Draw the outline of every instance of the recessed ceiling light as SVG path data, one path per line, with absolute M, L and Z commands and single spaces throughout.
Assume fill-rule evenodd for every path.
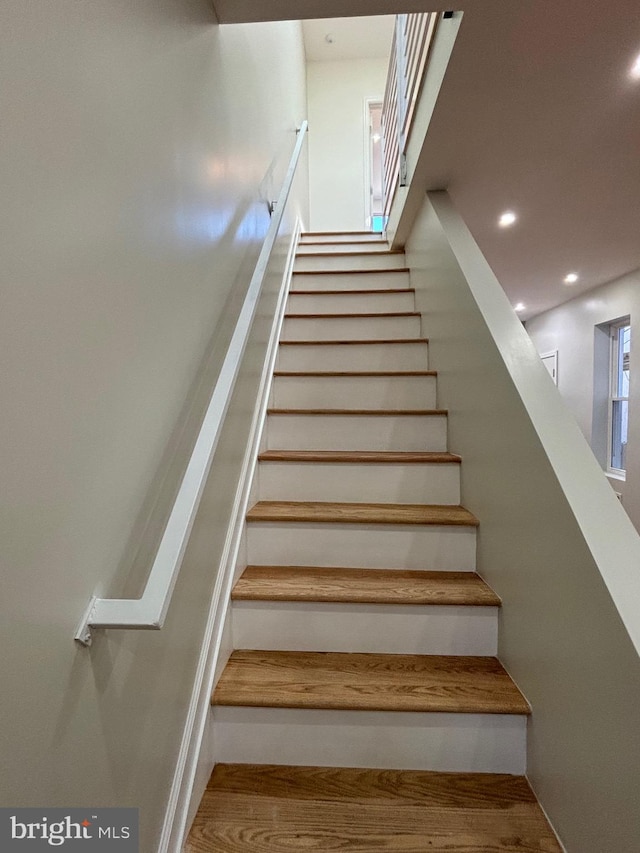
M 526 306 L 521 301 L 514 306 L 514 310 L 517 312 L 521 312 L 525 310 Z
M 570 284 L 574 284 L 578 281 L 579 277 L 577 273 L 573 272 L 571 272 L 566 275 L 564 279 L 564 283 L 570 285 Z
M 512 211 L 504 211 L 499 218 L 498 223 L 500 227 L 508 227 L 512 225 L 516 222 L 517 218 L 516 214 Z
M 630 69 L 629 74 L 633 79 L 640 79 L 640 55 L 638 55 Z

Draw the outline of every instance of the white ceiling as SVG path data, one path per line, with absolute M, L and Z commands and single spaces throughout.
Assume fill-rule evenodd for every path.
M 426 188 L 447 188 L 513 303 L 526 303 L 525 319 L 640 266 L 640 81 L 632 81 L 627 72 L 640 51 L 640 7 L 637 0 L 460 0 L 454 6 L 466 12 L 429 130 L 427 149 L 430 165 Z M 350 15 L 445 8 L 447 3 L 425 3 L 415 0 L 269 0 L 214 0 L 221 20 L 261 20 L 349 13 Z M 500 212 L 511 208 L 520 216 L 513 228 L 502 230 L 495 225 Z M 569 288 L 561 281 L 572 270 L 580 274 L 579 282 Z
M 632 81 L 627 72 L 640 51 L 640 7 L 637 0 L 564 0 L 552 3 L 524 2 L 493 4 L 493 14 L 470 13 L 466 14 L 428 133 L 429 188 L 447 188 L 513 303 L 522 302 L 528 307 L 520 316 L 527 318 L 640 266 L 640 81 Z M 502 230 L 495 226 L 500 212 L 512 208 L 520 218 L 513 228 Z M 569 287 L 562 282 L 566 274 L 576 271 L 580 281 Z
M 395 15 L 373 17 L 328 18 L 303 21 L 303 34 L 307 61 L 324 61 L 367 58 L 389 58 L 395 20 Z

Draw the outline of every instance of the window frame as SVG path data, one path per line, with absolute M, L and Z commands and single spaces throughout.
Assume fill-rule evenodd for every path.
M 631 333 L 631 317 L 627 316 L 609 324 L 610 350 L 610 359 L 607 420 L 607 462 L 606 473 L 622 480 L 626 479 L 626 468 L 619 468 L 612 465 L 613 447 L 614 404 L 618 402 L 627 402 L 627 427 L 628 425 L 628 416 L 629 396 L 619 395 L 620 341 L 621 330 L 628 328 Z

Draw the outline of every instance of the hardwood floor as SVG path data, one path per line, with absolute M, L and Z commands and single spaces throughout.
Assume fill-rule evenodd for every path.
M 477 574 L 470 572 L 427 572 L 421 571 L 279 566 L 248 566 L 236 583 L 232 593 L 232 600 L 277 601 L 309 601 L 384 604 L 500 606 L 500 599 Z
M 215 768 L 183 853 L 281 853 L 301 851 L 348 851 L 352 853 L 395 851 L 405 853 L 558 853 L 562 852 L 524 776 L 337 768 L 236 765 L 219 765 Z
M 215 705 L 263 707 L 488 714 L 530 714 L 529 705 L 497 659 L 492 657 L 354 653 L 235 650 L 217 684 L 211 701 Z

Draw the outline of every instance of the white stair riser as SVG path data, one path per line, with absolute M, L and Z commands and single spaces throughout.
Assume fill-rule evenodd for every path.
M 279 347 L 276 370 L 343 370 L 347 371 L 368 370 L 428 370 L 428 344 L 424 342 L 407 343 L 351 344 L 300 345 L 290 344 Z
M 518 715 L 340 711 L 232 707 L 215 706 L 213 714 L 217 762 L 429 770 L 445 772 L 489 772 L 522 775 L 526 769 L 526 717 Z
M 402 268 L 406 266 L 406 259 L 404 254 L 398 253 L 385 253 L 376 252 L 364 254 L 358 253 L 350 254 L 327 255 L 324 253 L 319 257 L 312 254 L 299 254 L 295 259 L 294 272 L 313 270 L 360 270 L 365 269 L 370 270 Z
M 251 522 L 247 523 L 247 562 L 252 565 L 300 565 L 333 567 L 394 568 L 440 571 L 475 571 L 476 531 L 474 527 L 445 525 L 342 524 L 289 522 Z
M 460 464 L 453 464 L 330 463 L 260 461 L 258 469 L 258 500 L 291 500 L 300 501 L 417 503 L 458 505 L 460 501 Z
M 267 419 L 267 449 L 315 450 L 412 451 L 447 451 L 447 416 L 397 415 L 330 415 L 270 414 Z
M 409 288 L 410 284 L 409 274 L 405 272 L 390 271 L 382 273 L 374 273 L 365 276 L 360 274 L 346 275 L 341 273 L 314 275 L 293 274 L 291 286 L 291 294 L 301 290 L 322 292 L 329 290 L 342 290 L 347 291 L 367 289 L 374 290 L 399 289 Z
M 421 331 L 420 316 L 413 315 L 396 317 L 383 316 L 379 317 L 285 318 L 281 336 L 282 340 L 368 340 L 416 338 L 420 337 Z
M 325 293 L 319 293 L 308 294 L 292 292 L 289 296 L 286 310 L 287 314 L 332 314 L 365 313 L 410 312 L 415 309 L 415 297 L 413 291 L 363 293 L 346 291 L 339 294 Z
M 271 392 L 271 406 L 277 408 L 327 408 L 350 409 L 436 409 L 436 376 L 315 376 L 305 375 L 301 376 L 275 376 Z
M 373 605 L 305 602 L 252 602 L 234 601 L 232 608 L 232 625 L 234 648 L 241 649 L 439 655 L 497 655 L 498 607 Z
M 387 253 L 389 250 L 389 244 L 385 241 L 379 239 L 362 242 L 360 240 L 352 242 L 344 241 L 328 243 L 313 243 L 305 241 L 298 244 L 297 250 L 296 254 L 298 257 L 307 253 L 325 253 L 330 254 L 336 251 L 347 251 L 358 252 L 364 249 L 368 252 L 377 253 Z

